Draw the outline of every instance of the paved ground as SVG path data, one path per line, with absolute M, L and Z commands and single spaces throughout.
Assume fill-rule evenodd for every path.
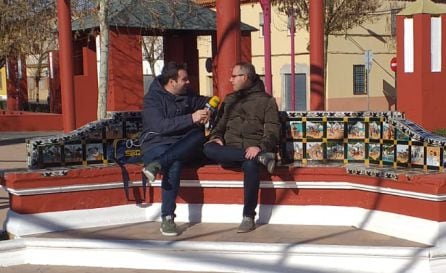
M 159 231 L 160 223 L 156 222 L 144 222 L 142 223 L 112 226 L 48 233 L 30 236 L 28 237 L 51 238 L 84 239 L 107 240 L 135 240 L 139 241 L 148 240 L 175 241 L 251 242 L 262 243 L 280 243 L 297 245 L 303 244 L 337 245 L 370 246 L 409 247 L 424 247 L 425 245 L 380 234 L 351 227 L 341 226 L 292 225 L 269 224 L 265 225 L 258 225 L 254 232 L 246 233 L 236 233 L 237 224 L 229 223 L 177 223 L 180 235 L 171 237 L 162 236 Z
M 0 267 L 0 273 L 62 273 L 60 272 L 67 273 L 175 273 L 179 271 L 165 271 L 155 270 L 137 269 L 107 268 L 78 267 L 60 266 L 44 266 L 24 265 L 19 266 L 15 266 L 3 268 Z
M 0 132 L 0 174 L 4 172 L 11 171 L 26 169 L 27 167 L 26 158 L 26 146 L 25 142 L 27 138 L 55 134 L 58 132 Z M 8 196 L 5 190 L 0 186 L 0 223 L 3 223 L 8 209 Z M 3 225 L 0 225 L 0 230 L 2 229 Z
M 91 238 L 102 240 L 116 239 L 121 240 L 183 240 L 206 241 L 259 242 L 266 243 L 270 242 L 281 243 L 306 244 L 323 244 L 371 246 L 406 246 L 423 247 L 423 245 L 416 243 L 350 227 L 302 226 L 278 225 L 262 225 L 254 232 L 246 234 L 239 234 L 235 233 L 236 224 L 210 224 L 178 223 L 181 233 L 179 237 L 165 237 L 159 234 L 159 223 L 153 222 L 145 222 L 136 224 L 59 232 L 44 234 L 34 237 L 57 238 Z M 30 136 L 49 135 L 44 132 L 37 133 L 0 133 L 0 172 L 26 169 L 26 152 L 25 139 Z M 169 273 L 173 271 L 119 269 L 60 266 L 20 265 L 0 269 L 0 273 L 26 273 L 43 272 L 54 273 L 58 272 L 75 273 L 138 273 L 142 272 L 159 273 Z M 8 196 L 4 190 L 0 188 L 0 223 L 3 223 L 8 209 Z
M 26 146 L 23 137 L 19 138 L 18 134 L 15 138 L 11 138 L 14 136 L 1 133 L 0 142 L 0 172 L 12 171 L 26 168 Z M 5 191 L 3 187 L 0 187 L 0 230 L 4 229 L 3 228 L 3 224 L 7 212 L 9 207 L 8 205 L 9 201 L 7 192 Z M 7 136 L 12 137 L 7 140 Z

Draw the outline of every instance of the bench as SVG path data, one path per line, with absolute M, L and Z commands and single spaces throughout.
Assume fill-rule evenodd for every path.
M 417 125 L 405 119 L 401 113 L 347 112 L 281 112 L 282 134 L 279 153 L 280 163 L 273 176 L 262 170 L 258 221 L 262 223 L 345 225 L 357 227 L 423 243 L 435 245 L 446 221 L 444 158 L 445 139 L 425 131 Z M 123 169 L 112 161 L 113 144 L 116 139 L 135 139 L 141 129 L 141 117 L 139 112 L 118 112 L 111 115 L 107 120 L 94 122 L 66 135 L 31 139 L 27 141 L 29 171 L 5 173 L 4 186 L 10 194 L 10 210 L 6 224 L 8 232 L 16 236 L 67 229 L 159 220 L 161 194 L 159 177 L 144 192 L 142 188 L 141 164 L 126 164 L 129 184 L 128 197 L 123 190 Z M 217 165 L 198 165 L 188 167 L 183 170 L 177 210 L 178 221 L 195 222 L 239 222 L 243 204 L 243 175 L 238 169 L 225 169 Z M 89 157 L 88 152 L 93 147 L 103 152 L 101 157 Z

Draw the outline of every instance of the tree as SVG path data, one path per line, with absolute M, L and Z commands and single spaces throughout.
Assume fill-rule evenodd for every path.
M 38 1 L 20 0 L 10 0 L 8 1 L 0 1 L 0 31 L 0 64 L 4 63 L 8 57 L 26 56 L 33 69 L 28 70 L 35 82 L 35 94 L 36 102 L 39 103 L 39 83 L 43 76 L 43 72 L 47 64 L 48 56 L 50 51 L 57 49 L 58 45 L 57 24 L 57 13 L 55 0 L 42 0 Z M 90 10 L 91 4 L 87 5 L 88 1 L 82 0 L 72 0 L 72 5 L 75 6 L 75 14 L 78 17 Z
M 162 60 L 163 58 L 163 48 L 162 37 L 156 36 L 147 36 L 142 39 L 142 45 L 144 52 L 144 59 L 148 61 L 152 73 L 152 77 L 155 78 L 155 65 L 158 60 Z
M 325 10 L 324 37 L 325 71 L 327 66 L 327 58 L 329 39 L 330 34 L 343 33 L 347 35 L 347 31 L 368 21 L 372 20 L 373 13 L 382 5 L 382 0 L 325 0 L 324 2 Z M 271 0 L 272 5 L 277 7 L 280 11 L 285 13 L 288 15 L 294 15 L 296 18 L 296 27 L 309 29 L 309 0 Z
M 98 14 L 100 30 L 100 62 L 99 81 L 97 113 L 97 119 L 103 119 L 106 117 L 107 107 L 108 68 L 109 46 L 109 37 L 108 14 L 108 0 L 100 0 L 99 3 L 99 14 Z
M 14 1 L 0 1 L 0 14 L 2 14 L 0 21 L 0 59 L 4 61 L 9 57 L 14 57 L 25 56 L 29 57 L 33 64 L 33 69 L 30 69 L 36 87 L 35 94 L 36 102 L 39 103 L 39 83 L 43 75 L 43 70 L 47 62 L 49 52 L 57 47 L 57 42 L 55 28 L 56 9 L 53 1 L 35 1 L 18 0 Z

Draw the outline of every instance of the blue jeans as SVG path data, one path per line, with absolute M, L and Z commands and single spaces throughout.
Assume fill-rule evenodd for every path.
M 176 207 L 176 200 L 180 184 L 181 169 L 184 161 L 193 158 L 201 153 L 202 146 L 206 139 L 202 130 L 197 128 L 190 131 L 182 138 L 175 143 L 160 145 L 150 149 L 143 151 L 143 160 L 145 165 L 153 161 L 158 161 L 162 167 L 164 173 L 161 186 L 162 188 L 162 197 L 161 216 L 164 217 L 171 214 L 173 217 Z
M 249 160 L 245 158 L 245 150 L 241 148 L 237 148 L 228 146 L 222 146 L 216 143 L 210 142 L 204 146 L 203 153 L 204 151 L 205 156 L 214 161 L 223 165 L 235 164 L 242 167 L 244 174 L 244 201 L 243 216 L 246 216 L 254 218 L 256 214 L 255 210 L 258 203 L 258 196 L 260 181 L 260 166 L 256 159 Z

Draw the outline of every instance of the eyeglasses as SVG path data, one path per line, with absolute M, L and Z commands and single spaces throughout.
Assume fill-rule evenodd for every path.
M 237 74 L 235 75 L 231 75 L 231 78 L 235 78 L 239 76 L 243 76 L 247 74 Z

